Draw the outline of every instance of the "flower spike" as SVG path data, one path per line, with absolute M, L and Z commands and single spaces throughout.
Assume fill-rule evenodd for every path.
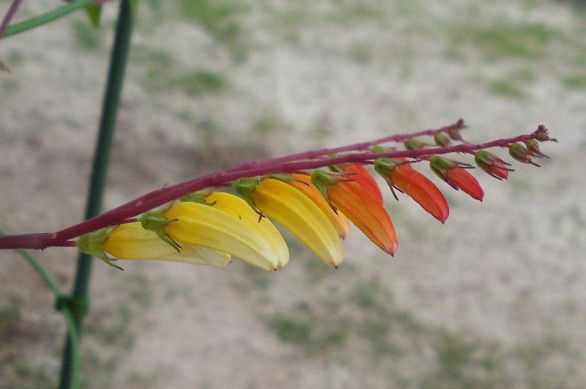
M 436 155 L 430 158 L 430 167 L 440 178 L 446 182 L 456 190 L 462 190 L 476 200 L 482 201 L 484 195 L 484 191 L 474 176 L 468 172 L 465 168 L 470 168 L 470 165 L 465 164 Z
M 328 200 L 338 209 L 370 239 L 374 243 L 384 251 L 391 255 L 396 253 L 398 245 L 398 241 L 392 221 L 383 204 L 378 202 L 373 195 L 368 195 L 368 189 L 359 182 L 346 179 L 341 179 L 331 174 L 319 170 L 315 170 L 312 175 L 312 181 L 322 192 L 326 194 Z
M 380 158 L 375 161 L 375 169 L 387 182 L 396 198 L 393 188 L 405 193 L 418 203 L 422 208 L 442 223 L 449 217 L 449 207 L 446 199 L 442 193 L 431 180 L 416 170 L 408 163 L 387 158 Z
M 328 265 L 337 268 L 343 259 L 343 249 L 341 241 L 335 228 L 328 218 L 314 202 L 302 192 L 294 187 L 282 181 L 270 178 L 260 179 L 247 179 L 252 181 L 239 180 L 235 184 L 235 191 L 257 207 L 257 211 L 281 224 L 300 240 L 319 258 Z

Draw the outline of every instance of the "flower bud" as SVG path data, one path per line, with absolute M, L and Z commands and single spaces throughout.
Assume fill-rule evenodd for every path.
M 508 174 L 514 170 L 508 167 L 509 164 L 504 161 L 488 151 L 484 150 L 480 150 L 475 153 L 475 161 L 477 165 L 484 171 L 493 177 L 501 180 L 505 180 L 508 178 Z
M 461 136 L 461 132 L 459 128 L 453 128 L 449 130 L 448 131 L 448 136 L 453 140 L 460 141 L 464 141 L 463 137 Z
M 532 156 L 543 158 L 550 158 L 546 155 L 544 154 L 540 151 L 539 141 L 535 139 L 531 139 L 527 141 L 526 140 L 525 145 L 527 149 L 531 155 Z
M 539 165 L 532 161 L 532 155 L 528 149 L 523 144 L 519 143 L 514 143 L 509 146 L 509 152 L 510 156 L 519 161 L 523 163 L 530 164 L 539 167 Z
M 461 190 L 477 200 L 482 201 L 484 194 L 483 189 L 473 175 L 468 172 L 464 167 L 468 167 L 470 165 L 465 164 L 438 156 L 434 156 L 430 158 L 430 167 L 437 175 L 456 190 Z
M 428 145 L 427 144 L 418 140 L 415 138 L 411 138 L 404 141 L 404 145 L 407 150 L 416 150 L 424 148 Z
M 434 139 L 435 143 L 439 146 L 444 147 L 449 145 L 451 141 L 450 142 L 450 137 L 445 133 L 437 133 L 436 135 L 435 133 Z

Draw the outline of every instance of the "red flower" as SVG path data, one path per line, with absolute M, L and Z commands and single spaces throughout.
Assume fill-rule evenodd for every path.
M 386 158 L 380 158 L 375 161 L 375 169 L 387 182 L 392 190 L 394 188 L 408 195 L 414 200 L 425 210 L 442 223 L 449 217 L 449 207 L 446 199 L 439 189 L 429 179 L 419 172 L 411 167 L 410 163 L 404 163 Z
M 502 180 L 507 180 L 509 172 L 514 171 L 513 169 L 509 168 L 510 164 L 507 163 L 493 154 L 485 150 L 480 150 L 475 153 L 475 161 L 478 166 L 487 173 L 493 177 Z
M 430 158 L 430 167 L 436 174 L 456 190 L 462 190 L 473 198 L 482 201 L 484 193 L 482 188 L 474 176 L 464 168 L 472 166 L 436 155 Z

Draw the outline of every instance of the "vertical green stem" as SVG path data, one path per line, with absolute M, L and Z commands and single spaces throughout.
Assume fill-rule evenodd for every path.
M 112 52 L 106 88 L 103 102 L 101 119 L 94 157 L 85 217 L 87 219 L 99 214 L 102 206 L 103 194 L 106 181 L 113 135 L 116 123 L 116 119 L 128 56 L 133 22 L 133 11 L 129 0 L 121 0 L 118 19 Z M 81 252 L 79 256 L 75 282 L 72 294 L 72 300 L 80 306 L 89 306 L 89 298 L 88 287 L 91 274 L 92 257 Z M 74 353 L 71 335 L 67 336 L 63 359 L 61 374 L 60 388 L 76 388 L 79 384 L 79 366 L 75 366 L 73 357 Z M 81 335 L 81 327 L 84 309 L 74 311 L 73 320 L 79 338 Z

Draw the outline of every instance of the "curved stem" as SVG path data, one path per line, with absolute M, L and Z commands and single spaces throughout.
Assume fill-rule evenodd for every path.
M 117 115 L 130 45 L 133 17 L 130 0 L 121 0 L 119 13 L 107 82 L 103 103 L 97 143 L 94 158 L 86 211 L 86 220 L 95 216 L 101 211 L 104 191 Z M 86 254 L 80 253 L 73 292 L 71 297 L 76 300 L 89 300 L 89 294 L 88 287 L 91 274 L 92 257 Z M 67 336 L 63 359 L 61 374 L 60 388 L 69 388 L 73 387 L 79 368 L 75 363 L 74 355 L 76 350 L 70 330 Z M 78 312 L 72 312 L 72 323 L 78 337 L 81 338 L 82 314 Z
M 509 138 L 499 139 L 484 143 L 476 144 L 468 143 L 442 147 L 433 147 L 414 150 L 392 150 L 376 153 L 368 151 L 344 153 L 332 158 L 312 158 L 316 151 L 304 153 L 308 159 L 281 162 L 282 157 L 263 161 L 258 161 L 250 166 L 238 167 L 207 175 L 150 192 L 109 211 L 78 224 L 69 227 L 55 233 L 46 233 L 18 235 L 0 238 L 0 249 L 17 248 L 43 249 L 47 247 L 58 245 L 82 235 L 109 226 L 118 224 L 122 221 L 133 218 L 144 212 L 168 203 L 192 192 L 208 188 L 215 188 L 224 186 L 239 178 L 258 176 L 277 173 L 290 173 L 346 163 L 368 164 L 381 157 L 396 158 L 409 158 L 417 160 L 425 159 L 425 157 L 437 154 L 462 153 L 472 154 L 479 150 L 496 147 L 507 147 L 516 142 L 523 142 L 533 139 L 555 141 L 548 137 L 546 128 L 542 126 L 532 133 Z
M 19 23 L 9 26 L 5 31 L 3 37 L 9 37 L 41 26 L 52 22 L 80 9 L 84 8 L 89 5 L 95 2 L 95 0 L 77 0 L 40 15 Z

